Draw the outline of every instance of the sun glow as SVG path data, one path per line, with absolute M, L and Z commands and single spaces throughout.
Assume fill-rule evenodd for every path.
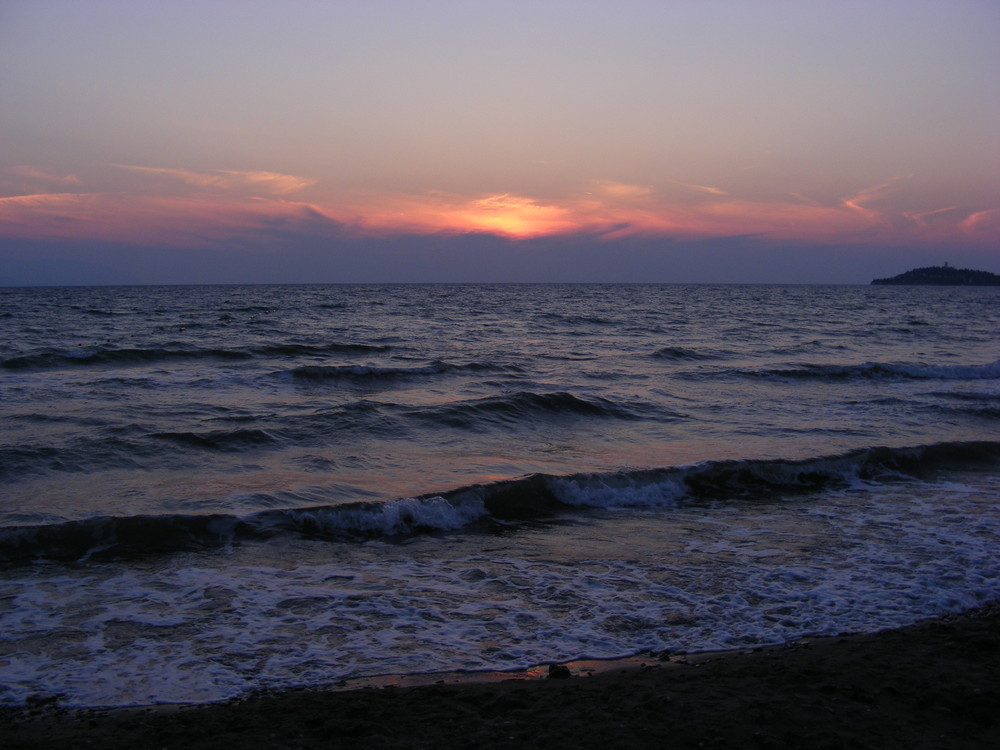
M 573 224 L 565 209 L 550 205 L 540 204 L 530 199 L 506 194 L 500 194 L 472 201 L 466 210 L 456 212 L 456 218 L 474 231 L 489 232 L 515 238 L 524 238 L 562 232 L 572 228 Z
M 233 241 L 257 243 L 276 233 L 314 237 L 489 234 L 517 241 L 549 236 L 585 235 L 607 241 L 640 235 L 686 239 L 752 235 L 773 240 L 859 243 L 956 241 L 977 244 L 996 242 L 998 209 L 964 211 L 955 206 L 904 206 L 894 203 L 897 183 L 909 178 L 895 177 L 827 203 L 789 190 L 784 198 L 766 200 L 735 196 L 729 191 L 676 182 L 657 187 L 594 179 L 564 196 L 541 198 L 506 191 L 469 196 L 437 191 L 415 194 L 332 191 L 307 178 L 261 171 L 212 170 L 207 172 L 130 166 L 122 170 L 145 180 L 145 189 L 128 192 L 84 192 L 41 192 L 0 198 L 0 237 L 63 238 L 201 246 Z M 293 191 L 303 195 L 298 201 L 287 195 Z

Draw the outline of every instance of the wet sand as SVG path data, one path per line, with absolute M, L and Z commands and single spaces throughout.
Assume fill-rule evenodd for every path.
M 437 684 L 417 686 L 356 687 L 350 690 L 296 690 L 256 694 L 242 699 L 203 706 L 70 710 L 42 703 L 22 709 L 0 709 L 0 746 L 7 748 L 586 748 L 889 748 L 976 749 L 1000 747 L 1000 602 L 965 614 L 923 622 L 901 630 L 807 641 L 788 646 L 661 661 L 654 657 L 589 676 L 588 665 L 570 665 L 571 677 L 458 682 L 442 676 Z

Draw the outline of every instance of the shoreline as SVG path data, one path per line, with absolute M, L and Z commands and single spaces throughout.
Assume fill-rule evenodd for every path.
M 336 687 L 262 691 L 221 703 L 124 708 L 72 709 L 42 702 L 21 708 L 0 707 L 0 745 L 9 748 L 73 747 L 88 744 L 104 748 L 446 748 L 490 747 L 533 748 L 663 747 L 858 748 L 980 748 L 1000 745 L 1000 601 L 968 612 L 927 620 L 896 630 L 812 639 L 758 649 L 671 656 L 666 662 L 653 655 L 611 661 L 568 663 L 573 677 L 546 680 L 544 667 L 523 672 L 396 676 L 348 681 Z

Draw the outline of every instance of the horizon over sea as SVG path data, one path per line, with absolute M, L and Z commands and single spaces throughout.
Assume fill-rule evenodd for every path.
M 778 284 L 443 283 L 0 287 L 0 703 L 50 696 L 71 707 L 216 701 L 258 689 L 332 684 L 347 678 L 455 670 L 505 670 L 574 659 L 752 647 L 819 635 L 874 631 L 976 606 L 1000 598 L 1000 288 Z

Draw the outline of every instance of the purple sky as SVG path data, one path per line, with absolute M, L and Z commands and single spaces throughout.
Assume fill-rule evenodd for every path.
M 867 282 L 915 266 L 949 264 L 1000 271 L 1000 3 L 984 0 L 787 0 L 570 1 L 316 0 L 138 3 L 133 0 L 0 0 L 0 284 L 429 281 Z

